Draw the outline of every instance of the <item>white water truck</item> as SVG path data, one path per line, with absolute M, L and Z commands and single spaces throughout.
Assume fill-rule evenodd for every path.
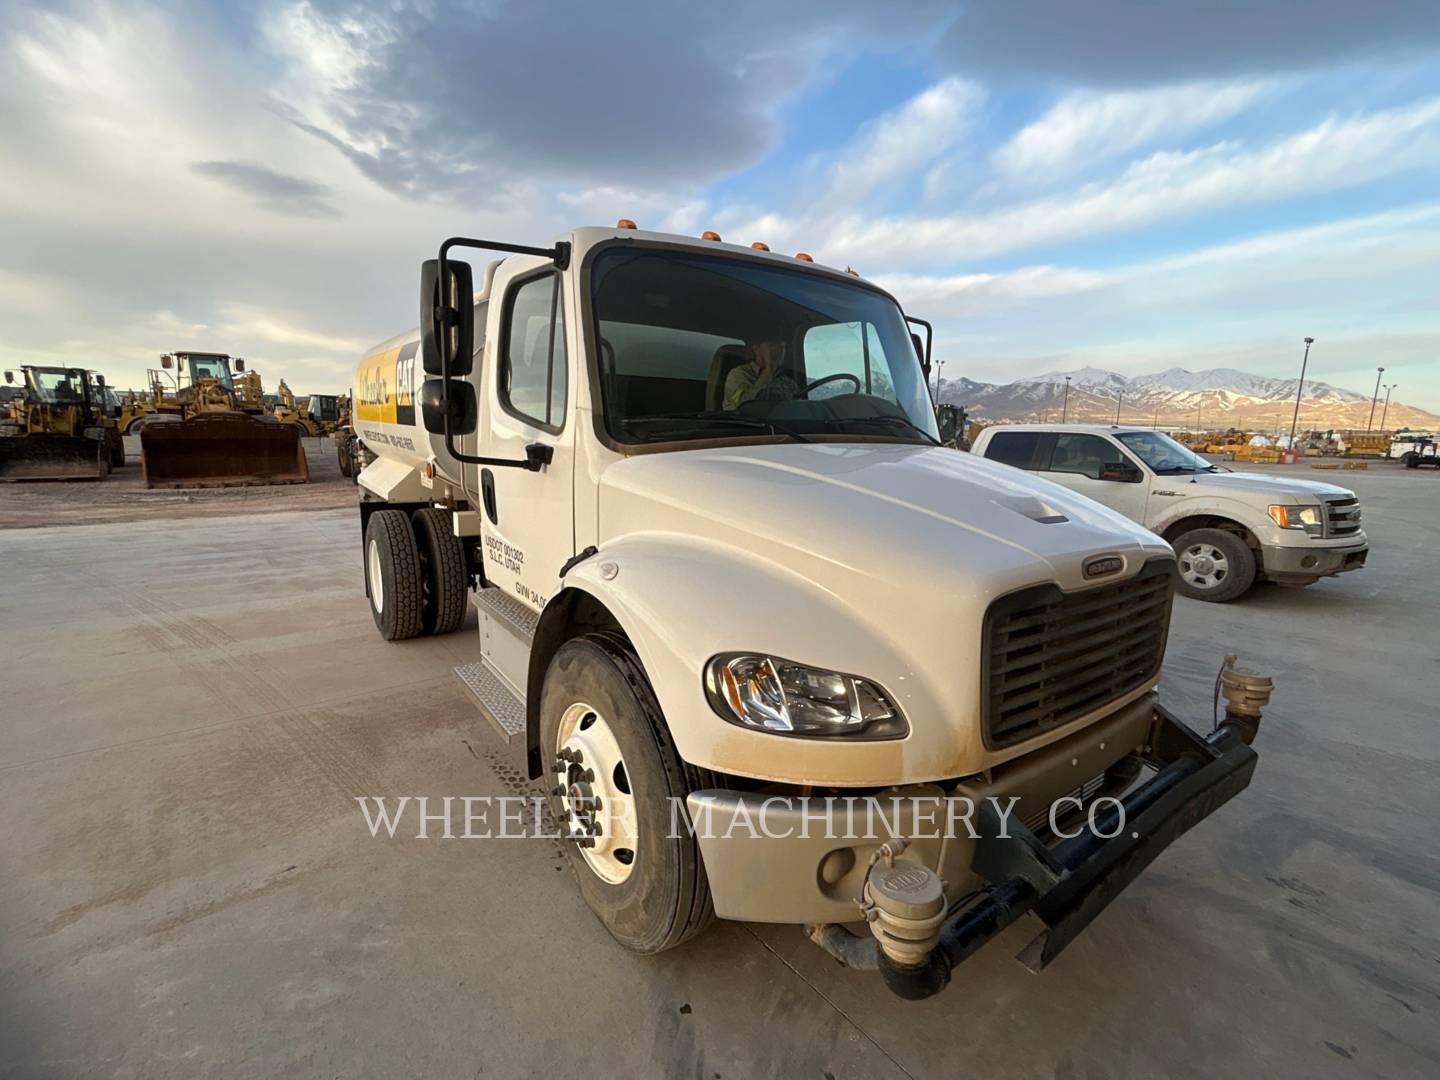
M 909 999 L 938 993 L 964 958 L 1027 912 L 1043 925 L 1023 961 L 1042 968 L 1170 843 L 1248 785 L 1257 759 L 1251 747 L 1271 680 L 1227 665 L 1217 680 L 1218 722 L 1202 736 L 1159 705 L 1156 693 L 1171 614 L 1175 553 L 1160 537 L 1065 487 L 948 447 L 928 390 L 930 328 L 878 286 L 800 255 L 640 230 L 624 220 L 615 228 L 580 228 L 544 248 L 453 238 L 421 270 L 420 326 L 377 347 L 356 368 L 354 429 L 372 458 L 358 477 L 366 586 L 376 627 L 391 641 L 455 631 L 478 609 L 475 660 L 457 670 L 491 729 L 544 792 L 586 902 L 620 945 L 644 954 L 672 948 L 719 918 L 799 924 L 818 945 Z M 474 280 L 457 248 L 503 253 Z M 956 828 L 927 827 L 926 813 Z

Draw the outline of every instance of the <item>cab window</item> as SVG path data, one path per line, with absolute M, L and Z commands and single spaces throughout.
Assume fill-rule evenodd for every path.
M 510 294 L 506 324 L 506 342 L 499 382 L 501 404 L 511 413 L 535 425 L 557 431 L 564 425 L 566 394 L 566 348 L 559 274 L 548 273 L 520 284 Z
M 1040 432 L 998 432 L 991 436 L 985 451 L 985 457 L 1020 469 L 1032 469 L 1036 452 L 1041 436 Z
M 1092 434 L 1071 433 L 1057 435 L 1048 471 L 1082 475 L 1099 481 L 1103 465 L 1124 463 L 1125 459 L 1120 449 L 1108 440 Z
M 804 379 L 808 386 L 828 378 L 834 380 L 818 387 L 807 396 L 813 401 L 846 394 L 862 393 L 895 400 L 894 382 L 884 348 L 873 324 L 868 322 L 847 322 L 821 325 L 808 329 L 804 339 Z

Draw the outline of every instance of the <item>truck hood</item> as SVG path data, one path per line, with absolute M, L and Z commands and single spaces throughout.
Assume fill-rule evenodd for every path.
M 1271 498 L 1284 497 L 1299 501 L 1317 501 L 1322 498 L 1353 498 L 1353 492 L 1337 485 L 1315 481 L 1258 473 L 1236 472 L 1194 474 L 1194 487 L 1190 486 L 1191 476 L 1187 474 L 1157 477 L 1157 484 L 1184 484 L 1180 491 L 1194 491 L 1201 488 L 1220 492 L 1261 494 Z
M 844 587 L 841 580 L 827 580 L 827 565 L 841 577 L 882 578 L 897 586 L 908 579 L 945 592 L 1002 591 L 1040 581 L 1056 581 L 1063 589 L 1086 585 L 1081 563 L 1098 552 L 1123 554 L 1130 574 L 1146 559 L 1170 551 L 1163 541 L 1121 515 L 1056 484 L 984 459 L 945 448 L 898 444 L 788 443 L 635 455 L 610 464 L 600 476 L 599 536 L 602 544 L 636 532 L 689 533 L 704 540 L 726 542 L 790 567 L 827 588 Z

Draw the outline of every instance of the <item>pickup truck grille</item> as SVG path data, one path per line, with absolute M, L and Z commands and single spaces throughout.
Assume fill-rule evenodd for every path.
M 1173 594 L 1173 562 L 1163 558 L 1150 561 L 1138 574 L 1126 580 L 1069 594 L 1052 585 L 1035 586 L 1001 598 L 991 605 L 985 617 L 982 663 L 983 734 L 987 748 L 999 750 L 1066 724 L 1117 699 L 1157 677 L 1164 654 Z
M 1359 532 L 1361 515 L 1358 499 L 1353 496 L 1325 500 L 1323 504 L 1325 512 L 1324 528 L 1326 537 L 1343 537 Z

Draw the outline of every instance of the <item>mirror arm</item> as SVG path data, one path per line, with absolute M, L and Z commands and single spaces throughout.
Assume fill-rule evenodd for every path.
M 447 451 L 456 461 L 489 467 L 514 467 L 537 472 L 553 460 L 553 447 L 540 443 L 527 444 L 525 459 L 499 459 L 466 454 L 456 445 L 450 422 L 448 385 L 450 377 L 449 333 L 437 335 L 441 362 L 442 402 L 445 419 L 444 445 Z M 449 280 L 447 254 L 452 247 L 468 247 L 517 254 L 526 254 L 549 258 L 561 272 L 568 267 L 571 247 L 568 242 L 559 242 L 551 249 L 458 237 L 452 237 L 443 242 L 439 250 L 438 262 L 439 278 L 443 288 Z M 453 325 L 460 315 L 453 305 L 446 304 L 435 313 L 444 326 Z

